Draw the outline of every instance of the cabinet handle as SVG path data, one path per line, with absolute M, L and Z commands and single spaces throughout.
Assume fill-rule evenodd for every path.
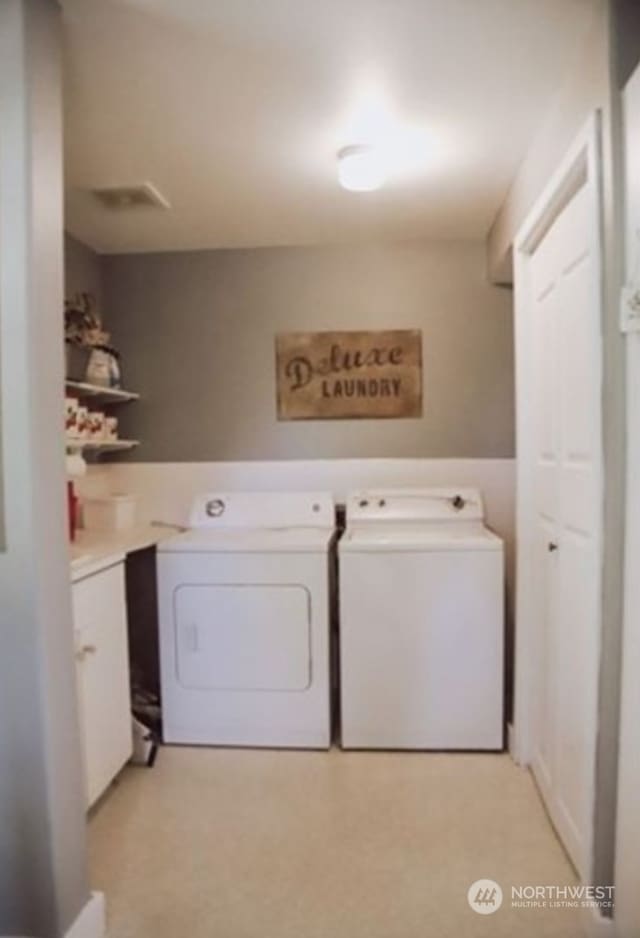
M 559 545 L 555 542 L 549 542 L 548 545 L 548 551 L 551 552 L 557 551 Z

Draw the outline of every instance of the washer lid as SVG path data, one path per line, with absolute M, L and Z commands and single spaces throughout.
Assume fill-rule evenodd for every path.
M 340 542 L 340 552 L 384 552 L 403 551 L 408 552 L 502 550 L 503 545 L 502 539 L 481 524 L 466 525 L 460 524 L 394 526 L 389 524 L 363 524 L 350 527 Z
M 333 530 L 325 527 L 290 527 L 286 528 L 238 528 L 216 529 L 206 528 L 194 529 L 158 543 L 157 550 L 163 553 L 232 553 L 327 552 L 333 536 Z

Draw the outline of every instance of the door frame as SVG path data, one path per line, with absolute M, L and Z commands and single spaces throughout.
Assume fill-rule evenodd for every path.
M 640 854 L 640 811 L 637 798 L 637 781 L 640 762 L 640 731 L 637 720 L 640 695 L 638 680 L 638 662 L 640 654 L 640 589 L 634 567 L 640 554 L 640 333 L 629 333 L 626 337 L 627 412 L 626 417 L 627 441 L 626 493 L 625 516 L 626 525 L 623 648 L 621 683 L 620 735 L 618 773 L 617 830 L 615 867 L 616 901 L 615 915 L 620 938 L 630 938 L 636 932 L 640 918 L 640 899 L 637 888 L 638 858 Z M 637 131 L 640 115 L 640 66 L 631 76 L 623 91 L 624 158 L 625 166 L 625 283 L 633 283 L 638 276 L 637 266 L 640 248 L 637 233 L 640 216 L 640 192 L 637 182 L 637 156 L 640 148 Z
M 604 302 L 602 251 L 602 174 L 600 144 L 600 113 L 596 111 L 589 118 L 551 178 L 520 229 L 514 243 L 516 394 L 517 486 L 516 528 L 517 532 L 515 676 L 515 698 L 512 754 L 519 765 L 530 766 L 533 755 L 533 679 L 532 656 L 535 627 L 535 598 L 533 580 L 535 493 L 534 467 L 535 443 L 530 431 L 533 423 L 532 390 L 533 386 L 532 337 L 532 321 L 527 283 L 529 272 L 528 259 L 556 219 L 580 188 L 585 186 L 589 197 L 592 223 L 589 235 L 594 261 L 594 287 L 598 293 L 602 317 Z M 601 504 L 599 547 L 602 562 L 603 545 L 604 459 L 601 439 L 599 459 Z M 600 628 L 598 638 L 597 670 L 600 664 Z M 592 782 L 592 799 L 595 795 L 595 759 Z M 592 676 L 597 685 L 598 673 Z M 517 290 L 519 283 L 525 288 Z

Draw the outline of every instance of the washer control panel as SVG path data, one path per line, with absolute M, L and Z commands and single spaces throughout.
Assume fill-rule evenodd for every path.
M 445 488 L 421 489 L 416 488 L 377 490 L 371 490 L 352 493 L 347 497 L 347 521 L 388 523 L 401 521 L 418 522 L 481 521 L 485 518 L 481 493 L 473 488 Z

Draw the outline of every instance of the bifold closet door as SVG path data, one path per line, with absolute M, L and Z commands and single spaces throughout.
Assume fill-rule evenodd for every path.
M 531 621 L 530 705 L 531 765 L 553 821 L 580 874 L 587 877 L 591 843 L 597 721 L 597 692 L 601 589 L 601 337 L 597 242 L 593 237 L 594 200 L 586 179 L 557 215 L 529 257 L 526 284 L 530 322 L 530 427 L 518 429 L 533 435 L 530 497 Z

